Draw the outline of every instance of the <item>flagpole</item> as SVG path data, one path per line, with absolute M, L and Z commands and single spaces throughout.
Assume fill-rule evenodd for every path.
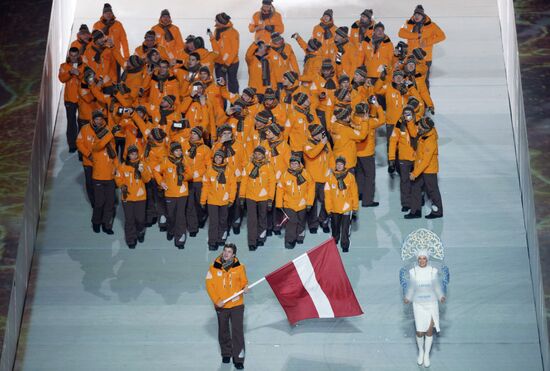
M 224 300 L 223 299 L 223 304 L 225 304 L 236 297 L 242 294 L 243 294 L 244 290 L 245 289 L 243 289 Z M 266 279 L 267 278 L 263 277 L 262 278 L 253 283 L 248 286 L 248 289 L 250 289 L 262 282 L 266 280 Z

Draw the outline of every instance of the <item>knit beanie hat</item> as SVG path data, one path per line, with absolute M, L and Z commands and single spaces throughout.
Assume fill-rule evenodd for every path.
M 215 18 L 217 22 L 224 25 L 228 24 L 231 18 L 231 17 L 224 12 L 225 13 L 221 13 L 217 14 Z

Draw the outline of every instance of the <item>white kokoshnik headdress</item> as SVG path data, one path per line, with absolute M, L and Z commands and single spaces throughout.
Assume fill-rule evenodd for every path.
M 419 256 L 426 256 L 428 259 L 433 258 L 439 260 L 443 260 L 444 256 L 444 252 L 442 243 L 439 237 L 433 232 L 427 229 L 421 228 L 409 234 L 402 245 L 401 254 L 402 260 L 408 260 L 412 258 L 416 258 Z

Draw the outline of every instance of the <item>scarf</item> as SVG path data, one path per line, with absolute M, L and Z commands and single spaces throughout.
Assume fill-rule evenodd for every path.
M 336 45 L 339 53 L 344 54 L 344 47 L 349 41 L 350 40 L 346 39 L 340 43 L 337 43 Z
M 287 54 L 284 52 L 285 46 L 287 44 L 283 44 L 283 45 L 277 48 L 272 47 L 272 49 L 279 53 L 284 60 L 287 60 L 288 58 Z
M 284 91 L 285 95 L 283 99 L 283 102 L 287 104 L 291 104 L 292 102 L 292 98 L 294 93 L 298 88 L 298 86 L 296 86 L 289 89 L 286 89 L 285 87 Z
M 94 46 L 96 45 L 94 44 L 93 43 L 92 48 L 95 52 L 93 59 L 94 61 L 95 62 L 99 64 L 101 63 L 101 57 L 102 53 L 104 50 L 104 48 Z
M 414 22 L 414 24 L 412 32 L 417 33 L 421 33 L 422 31 L 423 25 L 424 27 L 425 18 L 424 18 L 419 22 Z
M 325 81 L 325 88 L 331 90 L 335 90 L 337 86 L 336 87 L 336 83 L 333 78 L 335 74 L 334 68 L 333 70 L 332 68 L 330 75 L 329 74 L 326 78 L 323 74 L 322 77 Z
M 132 74 L 139 73 L 142 71 L 143 71 L 144 66 L 138 66 L 140 67 L 132 68 L 126 68 L 122 74 L 121 77 L 121 81 L 125 81 L 124 82 L 127 80 L 128 74 Z
M 317 56 L 316 55 L 314 52 L 309 53 L 307 51 L 304 58 L 304 67 L 308 61 L 313 58 Z
M 89 43 L 87 43 L 80 39 L 76 40 L 80 43 L 81 47 L 80 46 L 79 51 L 81 56 L 84 55 L 85 50 L 88 44 Z
M 115 17 L 114 17 L 109 21 L 105 20 L 102 16 L 101 18 L 101 22 L 103 23 L 104 27 L 102 28 L 102 32 L 106 35 L 108 36 L 110 31 L 110 29 L 115 23 Z
M 273 15 L 273 11 L 271 9 L 270 12 L 266 14 L 264 14 L 264 13 L 260 11 L 260 18 L 265 21 L 266 20 L 270 19 Z
M 194 159 L 196 156 L 199 145 L 200 147 L 203 143 L 200 141 L 198 141 L 194 143 L 189 142 L 190 146 L 189 151 L 188 150 L 190 159 Z
M 257 59 L 261 62 L 262 72 L 262 82 L 263 86 L 270 86 L 271 84 L 270 64 L 266 53 L 266 55 L 259 57 L 261 56 L 256 56 Z
M 310 138 L 309 141 L 315 145 L 318 145 L 320 142 L 320 140 L 316 140 L 315 138 Z M 328 144 L 325 144 L 323 150 L 321 151 L 328 152 L 329 150 L 329 149 L 327 145 Z
M 98 138 L 101 139 L 106 135 L 110 132 L 109 131 L 105 126 L 99 127 L 101 128 L 96 128 L 92 126 L 93 129 Z M 111 143 L 108 143 L 105 148 L 107 150 L 107 154 L 110 159 L 115 159 L 116 157 L 116 152 L 112 146 Z
M 225 32 L 231 28 L 228 26 L 224 27 L 216 28 L 215 33 L 215 37 L 216 41 L 219 41 L 223 32 Z
M 226 261 L 223 260 L 223 257 L 220 257 L 220 259 L 222 266 L 225 271 L 229 271 L 229 270 L 233 265 L 235 261 L 235 259 L 234 258 L 230 260 Z
M 359 31 L 359 42 L 363 41 L 366 35 L 367 30 L 372 28 L 371 26 L 372 22 L 367 23 L 367 24 L 359 22 L 358 21 Z
M 170 109 L 168 110 L 160 109 L 160 113 L 161 117 L 159 123 L 159 125 L 163 125 L 161 126 L 167 125 L 167 116 L 173 113 L 174 112 L 173 108 L 171 111 Z
M 343 190 L 347 189 L 344 180 L 346 177 L 349 171 L 345 170 L 340 172 L 339 171 L 335 171 L 334 174 L 337 180 L 338 184 L 338 188 L 339 190 Z
M 166 42 L 170 42 L 174 40 L 174 37 L 170 30 L 170 29 L 172 25 L 171 23 L 167 25 L 164 25 L 159 23 L 160 28 L 165 32 L 164 37 L 164 38 Z
M 314 118 L 313 114 L 310 113 L 310 109 L 309 107 L 306 109 L 301 107 L 295 104 L 294 109 L 297 111 L 305 115 L 308 122 L 309 123 L 313 122 Z
M 250 178 L 255 179 L 259 176 L 259 174 L 260 168 L 268 163 L 268 162 L 264 157 L 264 159 L 260 161 L 252 160 L 252 162 L 253 166 L 254 166 L 249 175 Z
M 297 184 L 300 185 L 306 182 L 306 179 L 303 177 L 302 172 L 303 168 L 301 168 L 298 170 L 293 170 L 289 168 L 288 171 L 290 174 L 296 177 Z
M 151 149 L 155 147 L 157 147 L 157 143 L 155 141 L 148 139 L 148 140 L 146 144 L 144 155 L 147 159 L 149 157 Z
M 164 87 L 165 83 L 168 79 L 169 78 L 169 74 L 168 74 L 165 76 L 161 76 L 157 74 L 153 76 L 153 80 L 154 80 L 157 82 L 159 91 L 160 93 L 164 93 Z
M 233 143 L 234 145 L 235 140 L 231 140 L 233 141 L 228 141 L 223 143 L 222 146 L 225 153 L 225 157 L 228 158 L 232 157 L 235 155 L 235 151 L 232 147 Z
M 224 163 L 220 165 L 213 163 L 212 167 L 217 173 L 217 179 L 218 183 L 222 184 L 226 184 L 226 182 L 225 171 L 227 167 L 227 163 Z
M 373 35 L 372 41 L 373 49 L 374 49 L 374 53 L 377 53 L 380 46 L 382 42 L 385 38 L 386 37 L 382 37 L 378 38 Z
M 138 180 L 141 179 L 141 173 L 139 170 L 139 166 L 140 162 L 139 159 L 133 162 L 128 158 L 127 157 L 126 164 L 134 169 L 134 179 Z
M 179 186 L 183 185 L 184 175 L 184 171 L 183 156 L 179 158 L 177 158 L 171 154 L 168 157 L 169 161 L 176 165 L 177 179 L 177 185 Z
M 271 155 L 274 157 L 278 156 L 279 154 L 278 149 L 277 151 L 277 146 L 283 142 L 283 140 L 278 137 L 272 140 L 268 141 L 271 151 Z
M 323 28 L 324 32 L 324 36 L 323 34 L 324 40 L 327 40 L 331 38 L 332 38 L 333 35 L 331 29 L 333 26 L 334 25 L 332 21 L 330 23 L 326 23 L 322 22 L 319 24 L 321 28 Z

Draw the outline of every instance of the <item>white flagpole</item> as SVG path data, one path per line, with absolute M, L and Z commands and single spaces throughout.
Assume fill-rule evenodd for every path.
M 244 290 L 245 289 L 243 289 L 224 300 L 223 299 L 223 304 L 225 304 L 236 297 L 242 294 L 243 294 Z M 262 282 L 266 280 L 265 276 L 264 278 L 263 276 L 262 278 L 251 284 L 247 287 L 250 289 Z

